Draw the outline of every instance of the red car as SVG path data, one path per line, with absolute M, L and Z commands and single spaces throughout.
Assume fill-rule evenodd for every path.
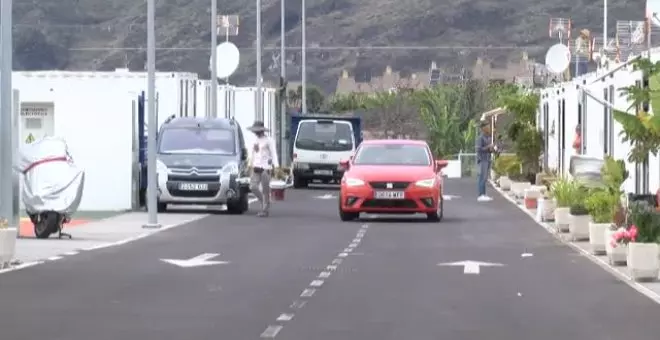
M 341 183 L 340 191 L 339 214 L 342 221 L 350 221 L 358 218 L 360 213 L 391 213 L 395 214 L 418 213 L 426 213 L 428 219 L 432 221 L 440 221 L 443 216 L 442 178 L 441 169 L 447 166 L 448 162 L 444 160 L 434 160 L 428 144 L 424 141 L 410 140 L 368 140 L 362 142 L 351 159 L 342 161 L 341 165 L 345 170 Z

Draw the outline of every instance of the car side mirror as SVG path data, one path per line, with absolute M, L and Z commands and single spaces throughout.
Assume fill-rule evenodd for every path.
M 339 164 L 340 164 L 340 167 L 344 170 L 348 170 L 350 167 L 350 161 L 348 160 L 341 160 Z
M 352 161 L 354 157 L 352 154 L 349 158 L 350 161 Z
M 436 160 L 435 162 L 436 172 L 439 172 L 444 168 L 448 166 L 448 161 L 446 160 Z
M 242 162 L 243 161 L 247 160 L 247 154 L 248 152 L 246 148 L 242 148 L 241 150 L 241 154 L 240 158 Z

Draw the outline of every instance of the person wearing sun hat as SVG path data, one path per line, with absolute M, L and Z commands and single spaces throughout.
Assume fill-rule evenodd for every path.
M 261 209 L 256 216 L 264 217 L 268 217 L 270 206 L 270 183 L 273 172 L 279 167 L 277 155 L 277 148 L 273 139 L 266 135 L 267 129 L 262 121 L 256 121 L 247 129 L 254 133 L 257 138 L 251 148 L 251 155 L 249 160 L 252 171 L 250 179 L 250 189 L 261 204 Z

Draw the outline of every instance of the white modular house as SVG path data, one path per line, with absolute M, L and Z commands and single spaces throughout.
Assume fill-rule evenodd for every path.
M 57 71 L 13 72 L 13 87 L 20 92 L 20 107 L 19 134 L 21 143 L 27 143 L 42 136 L 53 135 L 65 138 L 75 161 L 86 171 L 86 180 L 80 210 L 126 210 L 135 207 L 135 169 L 139 151 L 136 131 L 138 127 L 136 115 L 138 97 L 147 87 L 146 72 L 132 72 L 120 69 L 114 72 L 79 72 Z M 197 74 L 172 72 L 158 72 L 156 82 L 158 121 L 162 124 L 170 115 L 185 116 L 195 116 L 197 80 Z
M 586 74 L 573 80 L 542 89 L 540 106 L 537 115 L 538 124 L 544 135 L 545 144 L 543 162 L 545 167 L 563 174 L 568 174 L 570 157 L 576 153 L 601 158 L 607 155 L 624 160 L 630 175 L 623 188 L 626 193 L 643 194 L 655 193 L 660 187 L 660 159 L 650 154 L 647 162 L 640 164 L 631 164 L 627 159 L 631 144 L 621 141 L 620 134 L 623 127 L 613 119 L 613 111 L 611 107 L 634 114 L 636 110 L 626 98 L 626 94 L 621 92 L 621 88 L 633 85 L 641 86 L 643 80 L 641 72 L 633 70 L 632 65 L 611 63 L 598 71 Z M 580 129 L 582 140 L 580 149 L 576 150 L 572 147 L 576 137 L 576 129 Z M 660 50 L 652 51 L 652 61 L 660 60 Z
M 254 142 L 255 138 L 253 134 L 246 129 L 253 124 L 256 119 L 264 120 L 264 124 L 271 132 L 273 136 L 277 130 L 277 90 L 273 88 L 262 88 L 263 104 L 263 117 L 258 117 L 256 108 L 257 92 L 257 87 L 238 87 L 230 85 L 219 85 L 217 88 L 218 93 L 217 98 L 218 117 L 233 118 L 238 122 L 242 129 L 245 139 L 246 145 L 250 145 Z M 198 89 L 197 96 L 197 116 L 211 116 L 211 80 L 197 80 Z

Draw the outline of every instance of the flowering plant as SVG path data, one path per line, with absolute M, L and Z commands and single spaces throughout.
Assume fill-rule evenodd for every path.
M 612 247 L 616 247 L 620 244 L 626 245 L 631 242 L 635 242 L 638 233 L 638 229 L 635 225 L 631 225 L 628 229 L 622 227 L 616 230 L 612 235 L 611 243 L 610 243 Z

